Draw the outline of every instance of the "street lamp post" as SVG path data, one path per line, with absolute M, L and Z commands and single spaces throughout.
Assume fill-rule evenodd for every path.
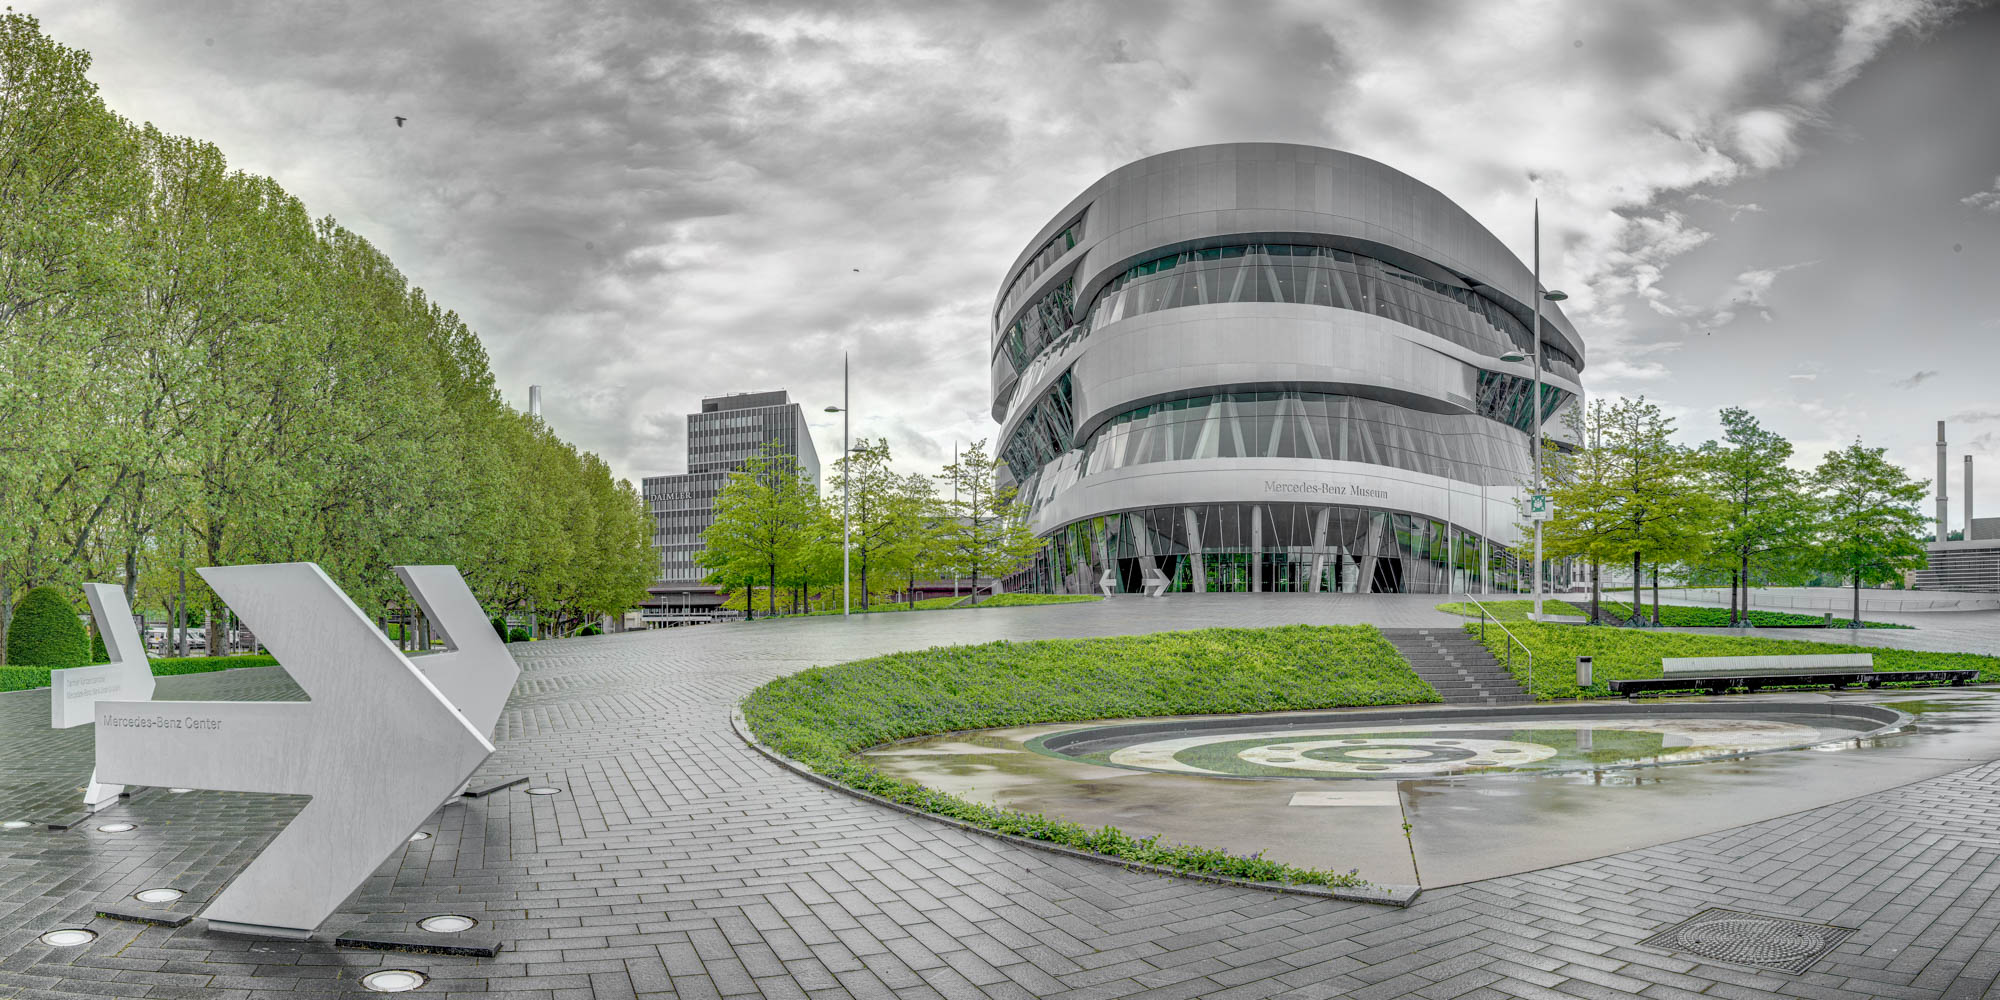
M 1527 360 L 1533 369 L 1534 385 L 1530 408 L 1531 459 L 1533 467 L 1532 493 L 1539 496 L 1544 488 L 1542 454 L 1543 392 L 1542 371 L 1541 304 L 1543 300 L 1557 302 L 1567 299 L 1566 294 L 1558 290 L 1542 291 L 1540 276 L 1539 204 L 1537 198 L 1534 213 L 1533 261 L 1534 265 L 1533 289 L 1534 309 L 1532 336 L 1534 350 L 1530 352 L 1510 351 L 1503 354 L 1500 360 L 1512 362 Z M 1543 517 L 1534 517 L 1533 594 L 1533 620 L 1540 622 L 1543 611 Z
M 843 403 L 840 407 L 827 406 L 825 412 L 841 412 L 843 419 L 842 458 L 843 487 L 843 617 L 851 616 L 850 562 L 851 558 L 851 531 L 850 504 L 852 471 L 851 466 L 852 451 L 849 442 L 849 391 L 848 356 L 843 352 Z

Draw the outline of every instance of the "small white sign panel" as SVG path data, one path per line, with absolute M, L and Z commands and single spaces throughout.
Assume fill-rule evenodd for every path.
M 83 585 L 98 631 L 102 636 L 110 663 L 57 670 L 50 672 L 52 728 L 65 729 L 94 722 L 97 701 L 151 701 L 156 686 L 146 652 L 122 589 L 114 585 L 93 583 Z M 85 805 L 95 807 L 116 799 L 124 786 L 100 784 L 94 771 L 85 793 Z

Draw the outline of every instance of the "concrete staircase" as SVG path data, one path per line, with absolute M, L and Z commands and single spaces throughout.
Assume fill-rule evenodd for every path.
M 1408 661 L 1420 676 L 1435 689 L 1447 704 L 1501 705 L 1530 703 L 1531 699 L 1506 670 L 1478 640 L 1458 628 L 1384 628 L 1380 630 Z

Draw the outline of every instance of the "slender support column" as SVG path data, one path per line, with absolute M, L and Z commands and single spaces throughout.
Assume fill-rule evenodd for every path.
M 1191 585 L 1193 593 L 1207 593 L 1202 543 L 1202 535 L 1197 513 L 1193 507 L 1183 507 L 1182 511 L 1188 540 L 1187 546 L 1191 569 Z

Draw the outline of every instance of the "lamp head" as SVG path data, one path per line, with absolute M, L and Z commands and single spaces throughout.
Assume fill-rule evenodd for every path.
M 1544 293 L 1543 298 L 1548 301 L 1557 302 L 1565 300 L 1568 298 L 1567 294 L 1559 290 L 1549 290 Z
M 1510 350 L 1500 355 L 1499 360 L 1506 362 L 1522 362 L 1529 360 L 1529 355 L 1519 350 Z
M 843 412 L 843 408 L 835 406 L 826 406 L 823 412 L 832 413 L 836 413 Z

